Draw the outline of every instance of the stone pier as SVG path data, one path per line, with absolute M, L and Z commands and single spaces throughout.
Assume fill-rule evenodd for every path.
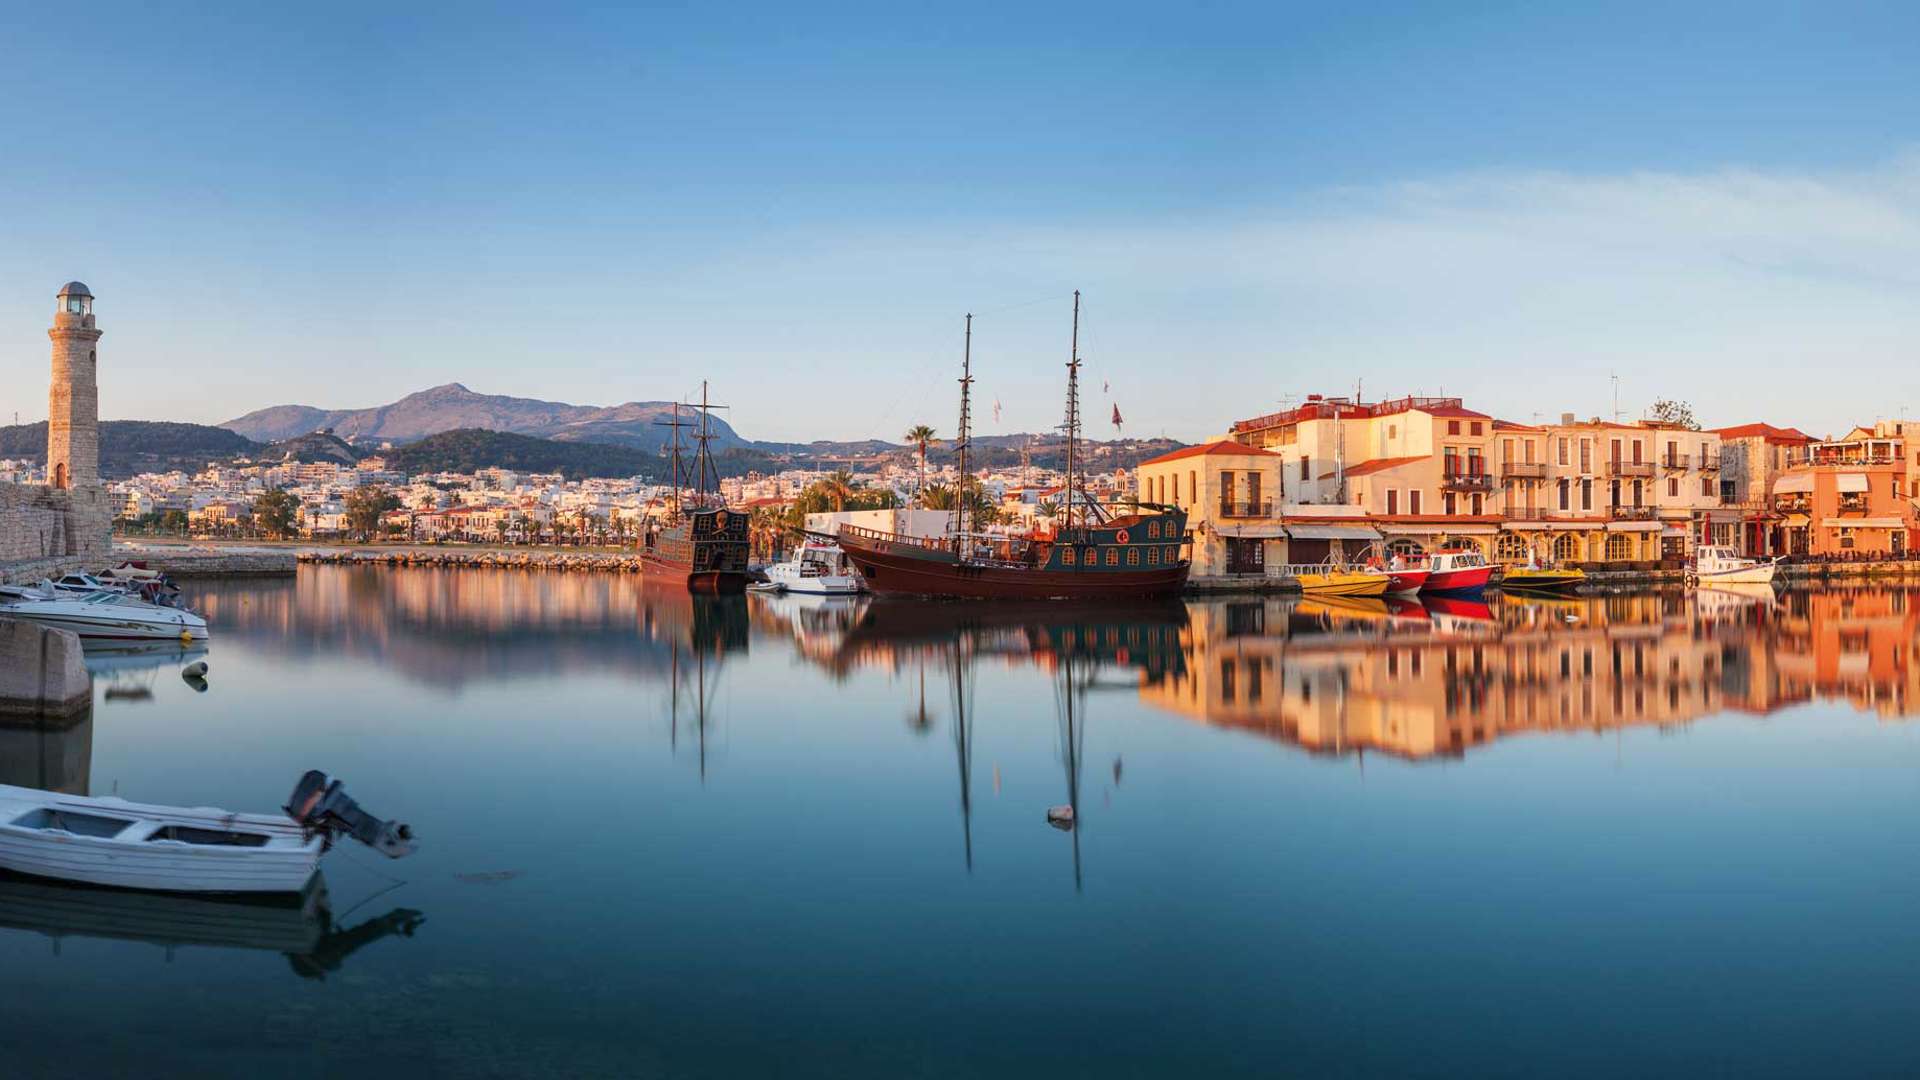
M 84 663 L 80 639 L 71 632 L 46 628 L 29 622 L 0 618 L 0 714 L 36 716 L 76 716 L 91 708 L 93 683 Z

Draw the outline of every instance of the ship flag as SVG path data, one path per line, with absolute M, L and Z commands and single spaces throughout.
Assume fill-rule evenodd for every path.
M 1122 428 L 1123 419 L 1117 403 L 1113 405 L 1111 422 L 1118 432 Z
M 998 424 L 1001 418 L 1001 402 L 996 398 L 993 403 L 992 410 L 995 423 Z

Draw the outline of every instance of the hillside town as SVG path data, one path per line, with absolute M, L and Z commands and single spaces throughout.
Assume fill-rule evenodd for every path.
M 1214 439 L 1087 477 L 1092 501 L 1157 503 L 1187 510 L 1196 576 L 1263 575 L 1268 565 L 1320 563 L 1378 551 L 1414 555 L 1447 544 L 1471 543 L 1492 560 L 1648 569 L 1686 559 L 1699 543 L 1732 547 L 1744 555 L 1842 559 L 1901 557 L 1911 550 L 1920 496 L 1920 450 L 1907 446 L 1909 421 L 1883 418 L 1828 438 L 1763 422 L 1704 429 L 1684 406 L 1660 403 L 1671 415 L 1622 421 L 1562 414 L 1557 421 L 1520 424 L 1474 409 L 1459 397 L 1405 397 L 1373 401 L 1313 395 L 1294 408 L 1233 421 Z M 508 544 L 619 544 L 631 542 L 671 513 L 671 487 L 638 477 L 581 479 L 499 468 L 407 475 L 374 455 L 356 463 L 252 460 L 210 464 L 198 472 L 147 473 L 109 484 L 109 503 L 121 532 L 213 538 L 281 534 L 306 540 L 390 540 Z M 900 459 L 868 458 L 849 469 L 799 468 L 722 480 L 720 494 L 728 506 L 779 515 L 810 491 L 823 493 L 809 509 L 939 506 L 959 481 L 952 461 L 921 463 L 909 449 Z M 976 470 L 973 480 L 998 532 L 1050 531 L 1061 511 L 1063 476 L 1050 468 Z M 0 461 L 0 481 L 34 484 L 46 479 L 30 461 Z M 284 492 L 283 521 L 266 520 Z

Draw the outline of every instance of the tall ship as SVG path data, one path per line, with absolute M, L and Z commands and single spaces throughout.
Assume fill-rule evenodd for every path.
M 1079 361 L 1077 347 L 1080 298 L 1076 290 L 1065 421 L 1066 481 L 1059 527 L 1051 536 L 1007 536 L 975 530 L 967 485 L 973 481 L 970 456 L 971 314 L 966 320 L 956 453 L 960 486 L 950 529 L 941 537 L 919 537 L 844 525 L 838 531 L 839 544 L 874 593 L 954 598 L 1131 599 L 1177 594 L 1191 571 L 1185 512 L 1175 507 L 1137 503 L 1116 514 L 1086 495 L 1078 388 Z
M 704 592 L 742 592 L 747 585 L 750 544 L 748 513 L 726 507 L 719 496 L 717 471 L 708 448 L 712 437 L 709 422 L 711 406 L 704 381 L 695 438 L 698 447 L 692 477 L 692 497 L 684 497 L 687 477 L 684 469 L 680 431 L 689 425 L 681 419 L 680 407 L 676 402 L 671 420 L 662 422 L 671 428 L 671 506 L 664 526 L 645 532 L 639 553 L 643 572 L 651 580 L 684 585 L 690 590 Z

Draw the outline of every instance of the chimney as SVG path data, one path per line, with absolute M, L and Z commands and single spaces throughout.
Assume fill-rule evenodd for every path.
M 1572 426 L 1575 422 L 1575 417 L 1573 413 L 1564 411 L 1561 415 L 1561 424 L 1564 426 Z

